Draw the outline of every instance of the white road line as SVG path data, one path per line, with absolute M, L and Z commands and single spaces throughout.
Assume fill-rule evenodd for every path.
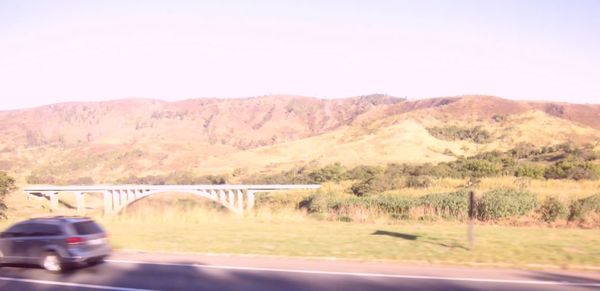
M 106 260 L 106 262 L 113 263 L 136 264 L 158 265 L 167 266 L 178 266 L 193 267 L 205 269 L 218 269 L 227 270 L 250 271 L 270 272 L 293 273 L 308 274 L 331 275 L 369 277 L 393 278 L 406 279 L 431 280 L 454 281 L 480 282 L 489 283 L 512 284 L 545 285 L 574 286 L 600 287 L 600 283 L 557 281 L 527 280 L 515 280 L 501 279 L 479 278 L 457 277 L 426 276 L 414 275 L 383 274 L 373 273 L 340 272 L 324 271 L 319 271 L 295 269 L 260 268 L 250 267 L 228 266 L 190 264 L 176 263 L 151 262 L 127 260 Z
M 124 291 L 156 291 L 158 290 L 144 289 L 132 288 L 128 288 L 112 286 L 97 285 L 87 284 L 83 284 L 66 282 L 62 282 L 42 280 L 25 279 L 19 278 L 4 277 L 0 277 L 0 280 L 7 281 L 23 282 L 27 283 L 47 285 L 52 285 L 74 287 L 82 288 L 99 289 L 103 290 Z

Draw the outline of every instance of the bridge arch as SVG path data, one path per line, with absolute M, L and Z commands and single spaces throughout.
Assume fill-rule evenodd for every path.
M 202 190 L 176 190 L 178 191 L 170 190 L 153 190 L 151 191 L 145 192 L 141 195 L 135 195 L 130 198 L 125 199 L 125 203 L 117 206 L 116 205 L 117 209 L 113 207 L 113 213 L 117 214 L 131 205 L 139 201 L 147 198 L 153 196 L 168 193 L 174 193 L 191 194 L 202 198 L 207 199 L 218 204 L 235 213 L 240 213 L 240 207 L 243 207 L 243 202 L 239 195 L 235 195 L 239 200 L 234 200 L 220 199 L 219 194 L 214 194 L 208 191 Z M 240 206 L 235 206 L 239 203 Z M 231 200 L 234 203 L 230 203 Z
M 83 214 L 85 202 L 85 193 L 95 192 L 99 192 L 103 194 L 104 207 L 104 213 L 108 215 L 117 213 L 132 203 L 150 195 L 167 192 L 180 192 L 193 194 L 207 198 L 220 204 L 232 211 L 240 214 L 254 207 L 254 196 L 256 192 L 268 192 L 284 190 L 301 189 L 317 189 L 321 185 L 307 184 L 300 185 L 111 185 L 65 186 L 39 185 L 26 187 L 22 190 L 29 196 L 34 195 L 47 197 L 50 202 L 50 208 L 53 210 L 58 209 L 58 194 L 64 192 L 75 192 L 77 199 L 77 208 L 79 212 Z

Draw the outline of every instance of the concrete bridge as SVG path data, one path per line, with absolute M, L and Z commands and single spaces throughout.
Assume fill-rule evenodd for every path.
M 307 184 L 309 185 L 111 185 L 75 186 L 32 186 L 22 189 L 28 196 L 28 200 L 31 196 L 46 197 L 50 202 L 50 209 L 55 210 L 59 209 L 59 194 L 67 192 L 74 193 L 76 198 L 78 212 L 82 214 L 85 212 L 85 194 L 90 193 L 102 193 L 104 202 L 104 212 L 106 215 L 117 213 L 132 203 L 145 197 L 159 193 L 170 192 L 181 192 L 194 194 L 211 200 L 222 205 L 232 211 L 241 214 L 246 210 L 250 210 L 254 207 L 255 199 L 255 193 L 260 192 L 268 192 L 285 190 L 304 189 L 318 189 L 320 185 Z

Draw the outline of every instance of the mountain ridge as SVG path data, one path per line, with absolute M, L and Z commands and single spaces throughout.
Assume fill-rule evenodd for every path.
M 124 175 L 141 174 L 155 174 L 176 171 L 188 171 L 196 173 L 220 173 L 246 167 L 249 171 L 274 171 L 289 168 L 297 164 L 341 162 L 350 164 L 400 162 L 437 162 L 455 159 L 457 155 L 473 155 L 486 150 L 504 150 L 523 142 L 541 145 L 564 142 L 597 143 L 600 138 L 600 106 L 559 102 L 517 101 L 491 96 L 475 95 L 408 100 L 381 94 L 374 94 L 340 99 L 326 99 L 289 95 L 274 95 L 244 98 L 215 98 L 168 101 L 140 98 L 95 102 L 72 102 L 0 112 L 0 170 L 15 172 L 20 178 L 33 174 L 59 177 L 94 176 L 99 181 L 109 181 Z M 427 128 L 450 126 L 465 127 L 480 127 L 489 132 L 493 140 L 485 144 L 456 140 L 441 140 L 430 135 Z

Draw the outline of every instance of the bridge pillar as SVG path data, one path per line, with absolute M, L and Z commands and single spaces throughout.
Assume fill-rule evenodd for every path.
M 228 194 L 228 200 L 227 202 L 229 206 L 233 208 L 234 206 L 234 195 L 233 190 L 227 190 Z
M 146 190 L 140 189 L 136 195 L 135 199 L 138 199 L 144 196 L 145 196 Z
M 45 199 L 44 194 L 45 193 L 37 192 L 26 192 L 27 199 L 28 201 L 33 199 L 41 197 Z
M 141 189 L 135 191 L 134 199 L 136 199 L 136 200 L 141 198 L 145 196 L 147 194 L 145 194 L 147 190 Z
M 119 202 L 120 206 L 119 210 L 124 208 L 126 207 L 128 202 L 127 199 L 127 194 L 128 190 L 119 190 Z
M 255 202 L 255 195 L 253 191 L 247 190 L 247 209 L 249 210 L 253 209 Z
M 112 207 L 111 212 L 118 212 L 120 208 L 120 194 L 119 190 L 112 190 Z
M 127 207 L 126 206 L 128 205 L 129 201 L 129 190 L 121 190 L 121 194 L 120 192 L 121 198 L 121 203 L 122 209 Z
M 243 194 L 242 190 L 237 190 L 237 201 L 236 205 L 239 212 L 242 213 L 243 213 L 244 209 L 244 203 Z
M 75 195 L 76 195 L 77 207 L 77 212 L 80 214 L 84 214 L 85 212 L 85 208 L 84 193 L 82 192 L 76 192 Z
M 54 211 L 58 210 L 59 207 L 58 192 L 51 192 L 50 194 L 49 192 L 50 200 L 50 208 L 53 212 Z
M 128 204 L 132 202 L 134 199 L 135 201 L 135 194 L 136 190 L 129 190 L 127 196 L 127 202 Z
M 112 213 L 112 194 L 110 190 L 106 191 L 103 191 L 104 207 L 104 214 L 107 215 L 108 215 Z
M 225 195 L 224 190 L 220 189 L 219 192 L 219 201 L 224 204 L 226 199 L 225 200 Z

